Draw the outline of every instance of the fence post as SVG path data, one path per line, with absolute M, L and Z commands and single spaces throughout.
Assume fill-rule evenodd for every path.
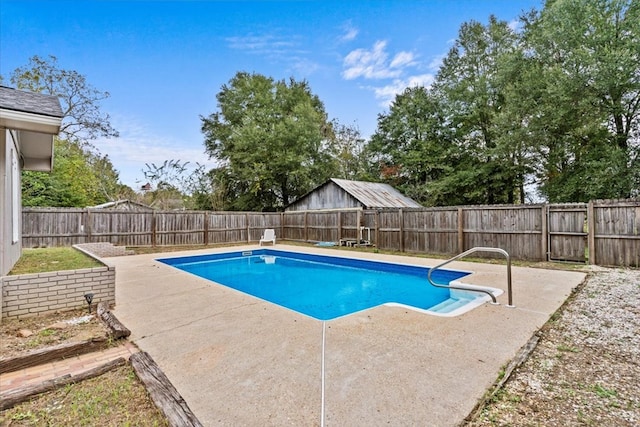
M 375 243 L 376 247 L 380 247 L 380 243 L 379 236 L 380 238 L 379 231 L 380 226 L 379 223 L 379 216 L 380 210 L 376 208 L 375 213 Z
M 156 228 L 156 212 L 155 209 L 152 213 L 151 228 L 151 239 L 152 247 L 155 247 L 157 243 Z
M 398 218 L 399 224 L 399 236 L 400 252 L 404 252 L 404 232 L 403 228 L 404 224 L 404 214 L 402 209 L 398 209 L 399 220 Z
M 304 219 L 304 241 L 307 242 L 308 240 L 308 212 L 309 211 L 305 210 Z
M 464 244 L 464 215 L 463 208 L 459 207 L 457 210 L 458 214 L 457 223 L 457 231 L 458 249 L 458 253 L 461 253 L 465 251 Z
M 541 241 L 542 259 L 545 261 L 549 261 L 549 254 L 548 241 L 549 237 L 548 232 L 548 219 L 547 208 L 548 208 L 547 204 L 543 204 L 541 208 Z
M 209 231 L 208 233 L 209 227 L 209 216 L 207 212 L 203 212 L 204 218 L 204 236 L 203 241 L 205 246 L 207 246 L 209 242 Z
M 250 234 L 249 217 L 249 213 L 245 213 L 245 224 L 247 236 L 247 243 L 251 243 Z
M 587 229 L 588 249 L 588 261 L 590 265 L 595 265 L 596 263 L 595 234 L 596 236 L 595 223 L 595 215 L 594 202 L 589 200 L 587 208 L 587 223 L 588 231 Z
M 338 221 L 337 240 L 339 243 L 342 238 L 342 211 L 338 211 Z
M 285 237 L 285 233 L 284 220 L 285 214 L 284 212 L 280 212 L 280 235 L 281 237 L 279 238 L 284 239 Z
M 87 209 L 86 208 L 87 213 L 87 217 L 85 226 L 86 240 L 87 244 L 92 242 L 92 219 L 91 210 Z

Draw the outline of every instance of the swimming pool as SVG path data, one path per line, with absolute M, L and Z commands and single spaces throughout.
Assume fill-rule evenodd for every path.
M 258 250 L 157 259 L 162 263 L 320 320 L 329 320 L 384 304 L 400 306 L 433 314 L 450 316 L 459 314 L 485 302 L 490 297 L 475 292 L 444 289 L 431 286 L 427 280 L 428 267 L 389 263 L 376 261 L 266 249 Z M 471 274 L 464 270 L 435 270 L 432 277 L 437 283 L 458 283 L 459 279 Z M 497 295 L 501 290 L 490 289 Z

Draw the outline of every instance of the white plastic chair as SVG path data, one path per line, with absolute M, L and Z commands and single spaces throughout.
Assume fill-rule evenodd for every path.
M 277 244 L 276 243 L 276 239 L 275 230 L 273 229 L 265 229 L 264 233 L 261 237 L 259 241 L 259 244 L 261 247 L 263 242 L 272 242 L 273 245 Z

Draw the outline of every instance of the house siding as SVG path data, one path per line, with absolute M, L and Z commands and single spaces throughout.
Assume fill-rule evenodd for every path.
M 17 261 L 21 253 L 21 241 L 20 237 L 15 243 L 13 240 L 12 205 L 12 196 L 14 192 L 17 194 L 19 206 L 21 206 L 21 191 L 20 174 L 14 183 L 11 167 L 11 151 L 14 150 L 19 153 L 18 145 L 14 140 L 14 135 L 9 129 L 0 129 L 0 186 L 2 199 L 0 205 L 0 276 L 6 275 Z M 19 215 L 13 221 L 18 221 L 18 230 L 21 230 L 21 216 Z

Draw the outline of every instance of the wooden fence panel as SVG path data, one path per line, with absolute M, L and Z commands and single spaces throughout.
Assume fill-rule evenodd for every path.
M 566 204 L 564 205 L 554 204 L 547 207 L 548 215 L 548 230 L 549 234 L 548 245 L 549 259 L 553 260 L 579 262 L 585 262 L 585 255 L 587 234 L 585 230 L 586 224 L 587 207 L 586 204 Z
M 85 216 L 86 220 L 85 231 L 87 234 L 87 240 L 94 242 L 109 242 L 115 245 L 130 246 L 147 246 L 152 244 L 153 213 L 149 212 L 125 211 L 110 211 L 88 210 Z
M 422 252 L 438 254 L 452 254 L 456 252 L 458 231 L 457 224 L 457 217 L 458 213 L 457 209 L 422 209 L 420 210 L 407 210 L 402 212 L 404 216 L 402 220 L 403 230 L 404 250 L 408 252 Z
M 464 207 L 463 212 L 463 221 L 464 243 L 465 250 L 475 247 L 496 247 L 506 250 L 514 259 L 531 260 L 544 260 L 545 256 L 541 246 L 542 232 L 542 211 L 539 205 L 528 205 L 524 206 L 498 206 Z M 490 254 L 481 256 L 496 257 L 500 255 Z
M 30 208 L 24 208 L 22 214 L 22 245 L 26 248 L 71 246 L 71 245 L 85 242 L 86 235 L 84 229 L 84 216 L 86 211 L 82 209 Z
M 277 239 L 282 239 L 284 235 L 281 222 L 281 213 L 274 212 L 264 213 L 255 213 L 246 213 L 247 217 L 248 237 L 248 242 L 258 241 L 263 234 L 265 229 L 275 229 Z
M 362 222 L 362 211 L 358 210 L 354 211 L 341 211 L 341 239 L 347 239 L 356 240 L 359 235 L 359 230 L 360 224 L 358 223 L 359 213 Z
M 204 244 L 204 217 L 197 212 L 185 211 L 179 212 L 165 212 L 160 214 L 156 213 L 155 220 L 156 245 L 160 246 L 177 245 L 199 245 Z
M 295 241 L 306 241 L 305 230 L 306 212 L 285 212 L 283 219 L 284 222 L 283 227 L 283 238 Z
M 338 242 L 338 211 L 332 211 L 316 212 L 308 211 L 306 223 L 307 233 L 306 240 L 316 242 L 323 242 L 327 241 Z
M 234 243 L 243 242 L 248 242 L 248 230 L 247 213 L 235 212 L 208 212 L 208 244 L 215 244 Z
M 598 265 L 640 267 L 640 200 L 635 201 L 603 202 L 594 203 L 594 217 L 595 263 Z
M 401 218 L 400 211 L 396 210 L 380 210 L 378 214 L 378 233 L 379 239 L 378 246 L 380 249 L 401 251 L 402 244 L 401 239 Z

